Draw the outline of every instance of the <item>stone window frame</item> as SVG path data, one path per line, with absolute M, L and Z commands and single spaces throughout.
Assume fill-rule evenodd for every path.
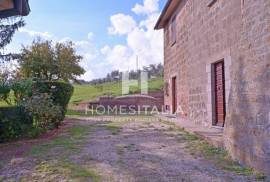
M 232 58 L 230 52 L 231 51 L 223 51 L 225 52 L 216 55 L 209 59 L 209 61 L 206 66 L 206 71 L 208 79 L 207 86 L 207 98 L 208 96 L 207 105 L 207 112 L 209 124 L 207 124 L 211 127 L 218 127 L 214 125 L 215 121 L 214 122 L 215 116 L 214 108 L 215 104 L 215 103 L 213 95 L 213 91 L 214 87 L 213 86 L 214 82 L 213 71 L 213 65 L 217 62 L 224 60 L 225 83 L 225 97 L 226 111 L 228 111 L 228 104 L 231 86 L 231 76 L 230 72 L 231 70 Z M 226 126 L 226 122 L 225 120 L 225 124 Z
M 245 0 L 241 0 L 241 12 L 243 15 L 244 12 Z
M 171 47 L 175 45 L 176 44 L 177 36 L 177 22 L 176 24 L 177 19 L 177 15 L 173 15 L 170 21 L 170 36 L 169 34 L 170 43 Z
M 212 7 L 217 1 L 218 0 L 209 0 L 208 5 L 208 7 Z

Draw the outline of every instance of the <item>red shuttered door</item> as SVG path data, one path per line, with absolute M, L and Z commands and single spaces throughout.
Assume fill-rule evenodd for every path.
M 219 126 L 223 127 L 225 123 L 226 110 L 225 97 L 225 81 L 224 66 L 224 62 L 222 61 L 223 62 L 219 62 L 214 65 L 215 83 L 215 97 L 216 115 L 216 125 Z

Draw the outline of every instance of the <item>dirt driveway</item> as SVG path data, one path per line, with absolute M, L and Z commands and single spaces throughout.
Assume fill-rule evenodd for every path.
M 117 181 L 130 182 L 137 181 L 139 182 L 150 181 L 156 182 L 161 181 L 173 181 L 177 182 L 186 181 L 199 181 L 203 182 L 222 181 L 226 182 L 235 181 L 255 181 L 259 178 L 263 179 L 260 175 L 254 176 L 251 169 L 243 168 L 226 158 L 226 153 L 221 150 L 208 146 L 205 142 L 167 122 L 161 121 L 153 117 L 103 117 L 75 119 L 67 119 L 64 126 L 59 134 L 54 137 L 25 142 L 21 142 L 5 145 L 0 145 L 0 181 L 36 181 L 40 182 L 47 181 Z

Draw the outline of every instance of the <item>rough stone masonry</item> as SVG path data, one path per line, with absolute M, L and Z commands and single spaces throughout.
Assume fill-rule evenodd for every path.
M 165 98 L 165 105 L 172 109 L 172 78 L 177 77 L 177 105 L 183 111 L 179 116 L 204 127 L 212 127 L 214 118 L 213 83 L 213 64 L 220 60 L 224 60 L 225 84 L 225 100 L 226 114 L 224 130 L 225 145 L 232 157 L 244 163 L 270 174 L 270 0 L 171 0 L 161 16 L 160 20 L 157 24 L 156 29 L 164 28 L 165 78 L 166 87 Z M 174 20 L 176 24 L 176 40 L 172 45 L 172 32 Z

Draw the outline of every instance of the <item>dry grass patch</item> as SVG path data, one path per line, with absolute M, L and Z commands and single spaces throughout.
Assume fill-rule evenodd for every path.
M 118 125 L 120 124 L 114 123 L 113 122 L 108 124 L 107 123 L 106 128 L 107 130 L 112 131 L 110 132 L 114 135 L 117 135 L 121 132 L 123 128 L 120 126 Z
M 85 144 L 86 137 L 87 137 L 92 130 L 93 126 L 75 126 L 70 128 L 64 133 L 62 135 L 55 138 L 49 142 L 46 143 L 33 146 L 30 153 L 33 156 L 38 158 L 42 158 L 42 159 L 50 156 L 50 155 L 54 156 L 58 156 L 58 152 L 60 157 L 67 156 L 79 151 L 81 148 L 81 146 Z
M 170 126 L 169 131 L 173 131 L 178 133 L 187 143 L 186 147 L 187 151 L 191 153 L 191 155 L 204 157 L 223 169 L 234 173 L 239 175 L 250 176 L 254 176 L 259 180 L 264 180 L 267 178 L 264 174 L 257 171 L 249 167 L 246 167 L 241 165 L 230 157 L 227 151 L 221 148 L 218 148 L 211 145 L 206 141 L 197 136 L 186 131 L 182 128 L 179 127 L 175 124 L 171 122 L 165 121 L 161 121 L 161 123 L 165 124 Z
M 31 175 L 32 176 L 28 176 L 21 179 L 22 182 L 33 181 L 41 181 L 45 182 L 54 181 L 71 181 L 69 180 L 76 181 L 86 181 L 91 180 L 95 182 L 99 182 L 101 179 L 100 175 L 94 170 L 86 166 L 77 165 L 77 164 L 71 162 L 61 161 L 49 161 L 51 162 L 44 161 L 37 165 Z

